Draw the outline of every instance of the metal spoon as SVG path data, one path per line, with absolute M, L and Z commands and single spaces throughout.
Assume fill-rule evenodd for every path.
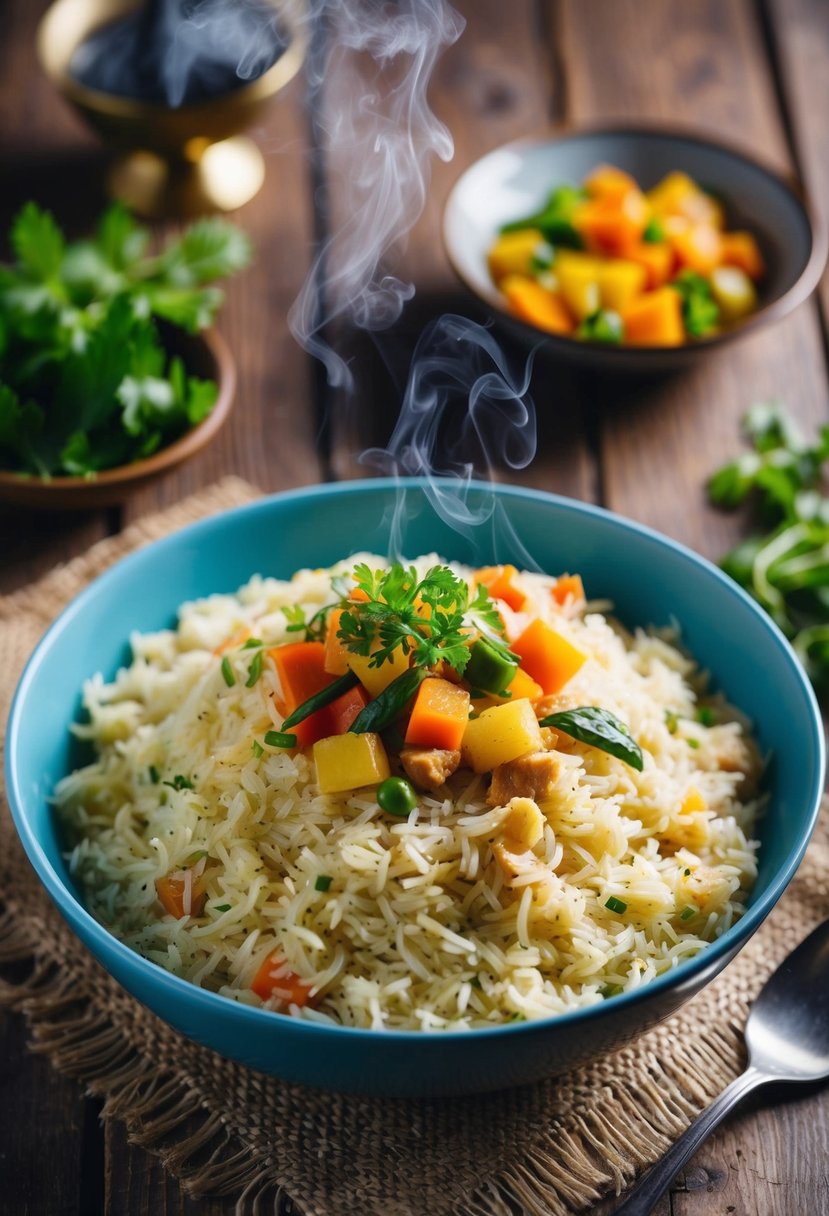
M 634 1188 L 614 1216 L 647 1216 L 679 1170 L 731 1109 L 750 1092 L 762 1085 L 775 1082 L 815 1082 L 829 1077 L 829 921 L 825 921 L 798 946 L 771 976 L 753 1004 L 744 1030 L 749 1059 L 747 1070 L 726 1088 Z

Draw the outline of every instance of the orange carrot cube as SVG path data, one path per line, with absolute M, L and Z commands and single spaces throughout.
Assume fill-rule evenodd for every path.
M 435 677 L 429 677 L 421 684 L 413 706 L 404 741 L 412 745 L 453 751 L 459 750 L 469 718 L 470 696 L 468 691 L 448 681 Z
M 522 667 L 541 687 L 545 695 L 556 693 L 576 674 L 588 657 L 586 653 L 575 646 L 541 619 L 535 618 L 510 648 L 522 659 Z

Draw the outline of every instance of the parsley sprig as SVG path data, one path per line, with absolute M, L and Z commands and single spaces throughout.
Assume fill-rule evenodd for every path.
M 222 219 L 199 220 L 157 254 L 148 254 L 149 231 L 137 225 L 127 210 L 117 203 L 105 212 L 92 239 L 68 243 L 53 217 L 30 201 L 15 219 L 10 234 L 15 263 L 0 267 L 0 469 L 44 476 L 61 474 L 86 475 L 147 456 L 205 418 L 216 403 L 216 383 L 188 375 L 182 360 L 168 355 L 157 320 L 194 332 L 212 323 L 223 297 L 215 281 L 244 267 L 250 259 L 250 243 L 245 234 Z
M 443 662 L 462 675 L 469 660 L 470 637 L 479 631 L 505 650 L 502 621 L 485 587 L 480 585 L 471 594 L 468 584 L 447 566 L 433 565 L 421 579 L 414 567 L 395 563 L 388 569 L 373 570 L 363 562 L 354 568 L 354 587 L 365 599 L 343 601 L 338 636 L 350 651 L 370 658 L 370 667 L 378 667 L 391 660 L 399 649 L 415 667 L 432 668 Z

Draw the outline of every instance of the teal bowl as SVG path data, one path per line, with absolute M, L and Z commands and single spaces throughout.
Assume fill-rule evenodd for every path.
M 824 777 L 824 739 L 816 700 L 788 643 L 756 605 L 715 567 L 663 536 L 597 508 L 531 490 L 473 483 L 462 497 L 464 513 L 479 523 L 451 526 L 436 514 L 432 502 L 450 496 L 457 483 L 378 480 L 291 491 L 201 522 L 131 555 L 95 581 L 68 606 L 39 643 L 20 681 L 9 719 L 6 753 L 6 789 L 19 834 L 36 872 L 67 921 L 98 961 L 133 995 L 184 1034 L 226 1056 L 282 1078 L 325 1088 L 391 1095 L 459 1094 L 511 1086 L 554 1074 L 619 1046 L 671 1013 L 720 971 L 751 936 L 782 894 L 802 857 L 817 817 Z M 129 659 L 128 634 L 171 626 L 181 602 L 213 592 L 231 592 L 257 572 L 287 578 L 300 566 L 324 566 L 358 549 L 387 553 L 393 535 L 406 555 L 430 551 L 469 563 L 533 560 L 547 571 L 579 570 L 593 593 L 614 600 L 619 617 L 629 625 L 680 622 L 684 641 L 726 695 L 752 717 L 762 749 L 770 753 L 768 810 L 762 820 L 759 876 L 746 915 L 699 955 L 637 991 L 551 1019 L 467 1032 L 379 1032 L 315 1024 L 248 1007 L 188 984 L 127 949 L 86 911 L 68 871 L 49 796 L 57 781 L 79 761 L 68 727 L 79 716 L 82 681 L 99 671 L 109 678 Z

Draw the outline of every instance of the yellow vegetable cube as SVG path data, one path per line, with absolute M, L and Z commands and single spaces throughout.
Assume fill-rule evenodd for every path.
M 706 803 L 704 797 L 696 786 L 691 786 L 680 808 L 680 814 L 685 815 L 689 815 L 706 809 Z
M 541 750 L 543 746 L 541 730 L 529 699 L 518 699 L 514 701 L 487 709 L 476 719 L 470 720 L 466 727 L 462 744 L 462 755 L 465 763 L 477 773 L 487 772 L 502 764 L 533 751 Z
M 599 282 L 603 264 L 600 260 L 589 255 L 562 249 L 558 254 L 555 266 L 561 296 L 570 311 L 577 319 L 582 320 L 596 312 L 600 308 L 601 300 Z
M 506 849 L 514 853 L 520 853 L 533 848 L 543 836 L 545 820 L 540 809 L 534 800 L 528 797 L 513 797 L 508 804 L 508 813 L 502 825 L 503 842 Z
M 373 698 L 377 697 L 390 683 L 409 668 L 409 658 L 403 653 L 402 649 L 396 649 L 391 658 L 378 667 L 371 667 L 370 662 L 371 656 L 365 656 L 349 653 L 347 659 L 348 666 Z
M 711 291 L 725 321 L 735 321 L 755 311 L 757 306 L 757 293 L 753 283 L 744 270 L 734 266 L 720 266 L 712 271 L 710 278 Z
M 602 266 L 598 280 L 602 307 L 614 310 L 620 310 L 645 289 L 647 278 L 647 271 L 644 265 L 622 259 L 611 259 Z
M 490 272 L 495 282 L 499 283 L 501 279 L 511 274 L 529 274 L 533 272 L 532 259 L 539 247 L 547 249 L 547 244 L 541 232 L 537 229 L 530 228 L 501 235 L 489 251 L 488 258 Z
M 389 762 L 379 734 L 370 732 L 360 734 L 347 733 L 321 739 L 313 744 L 313 756 L 316 768 L 317 783 L 322 794 L 342 792 L 380 783 L 390 775 Z
M 718 229 L 722 229 L 724 225 L 724 214 L 722 206 L 710 195 L 701 189 L 693 179 L 683 172 L 672 172 L 647 193 L 646 197 L 655 215 L 660 217 L 680 216 L 693 223 L 708 224 Z

